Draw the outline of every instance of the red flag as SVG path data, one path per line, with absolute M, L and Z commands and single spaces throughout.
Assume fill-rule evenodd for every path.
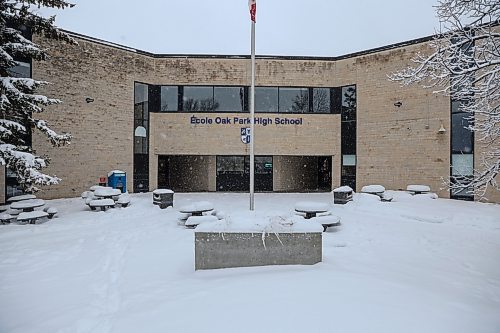
M 256 0 L 249 0 L 249 8 L 251 17 L 251 21 L 256 22 Z

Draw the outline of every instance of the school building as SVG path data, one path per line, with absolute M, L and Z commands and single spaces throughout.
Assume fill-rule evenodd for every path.
M 250 56 L 153 54 L 70 32 L 79 44 L 69 45 L 35 36 L 34 41 L 49 49 L 50 61 L 20 64 L 33 78 L 51 82 L 41 93 L 63 100 L 62 104 L 48 107 L 42 115 L 58 132 L 69 132 L 74 136 L 71 145 L 53 149 L 45 138 L 34 131 L 31 145 L 38 155 L 50 155 L 52 163 L 44 172 L 63 178 L 59 185 L 48 187 L 38 196 L 46 198 L 74 197 L 95 184 L 111 170 L 119 169 L 127 172 L 127 189 L 131 192 L 151 191 L 157 188 L 169 188 L 175 191 L 249 191 L 249 159 L 248 130 L 250 126 L 249 101 L 251 67 Z M 466 117 L 450 99 L 417 86 L 403 88 L 388 79 L 387 75 L 407 66 L 416 52 L 429 50 L 429 37 L 336 57 L 257 56 L 255 102 L 255 191 L 293 192 L 328 191 L 345 184 L 359 191 L 363 185 L 381 184 L 387 189 L 405 189 L 408 184 L 426 184 L 442 198 L 474 199 L 466 193 L 450 193 L 442 182 L 453 174 L 471 174 L 474 167 L 479 167 L 480 145 L 466 127 Z M 0 201 L 18 193 L 13 176 L 2 170 Z M 500 202 L 499 192 L 488 194 L 491 201 Z

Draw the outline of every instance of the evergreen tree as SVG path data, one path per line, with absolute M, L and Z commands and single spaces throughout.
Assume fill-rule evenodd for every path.
M 30 40 L 30 35 L 34 34 L 74 44 L 77 42 L 54 26 L 55 16 L 45 18 L 33 11 L 38 7 L 63 9 L 75 6 L 62 0 L 0 0 L 0 163 L 16 174 L 17 180 L 24 190 L 29 193 L 39 191 L 39 186 L 57 184 L 61 179 L 42 173 L 41 169 L 47 166 L 49 161 L 48 157 L 37 156 L 30 146 L 31 129 L 35 128 L 45 134 L 52 145 L 57 146 L 68 144 L 71 139 L 71 135 L 66 133 L 59 134 L 52 130 L 47 122 L 39 118 L 45 106 L 62 103 L 57 99 L 49 98 L 35 92 L 38 88 L 48 84 L 48 82 L 34 80 L 16 71 L 20 62 L 30 63 L 32 60 L 43 61 L 48 59 L 48 54 L 41 47 Z

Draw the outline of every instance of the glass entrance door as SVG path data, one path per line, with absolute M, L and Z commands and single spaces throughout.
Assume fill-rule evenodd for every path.
M 216 183 L 217 191 L 249 191 L 250 173 L 250 161 L 249 156 L 217 156 L 217 172 Z M 255 177 L 254 181 L 255 191 L 273 191 L 273 169 L 272 156 L 255 156 Z

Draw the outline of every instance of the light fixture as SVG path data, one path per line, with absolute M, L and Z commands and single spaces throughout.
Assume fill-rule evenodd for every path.
M 441 123 L 440 127 L 438 131 L 438 134 L 444 134 L 446 131 L 446 129 L 445 129 L 443 124 Z
M 94 99 L 89 97 L 88 97 L 84 99 L 86 100 L 85 101 L 88 103 L 94 102 Z
M 400 101 L 398 101 L 394 103 L 394 106 L 398 107 L 398 108 L 402 106 L 402 102 Z

